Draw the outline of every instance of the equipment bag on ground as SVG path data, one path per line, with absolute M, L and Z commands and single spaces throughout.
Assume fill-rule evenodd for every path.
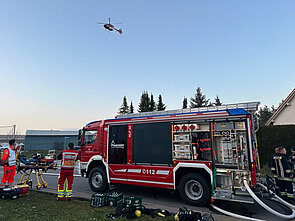
M 185 207 L 181 208 L 180 207 L 179 211 L 175 216 L 175 221 L 201 221 L 202 219 L 201 213 L 192 211 L 193 210 L 189 210 Z
M 27 184 L 19 184 L 14 187 L 15 188 L 20 188 L 21 192 L 20 195 L 23 196 L 24 195 L 28 195 L 29 187 L 29 185 Z
M 94 207 L 100 207 L 107 206 L 107 195 L 109 194 L 103 193 L 96 193 L 92 195 L 91 200 L 91 206 Z
M 120 193 L 114 192 L 109 194 L 108 193 L 107 200 L 107 204 L 112 207 L 117 207 L 118 204 L 122 202 L 123 202 L 123 193 Z
M 138 208 L 141 208 L 142 204 L 142 198 L 138 197 L 124 197 L 124 198 L 123 202 L 126 207 L 130 206 L 134 206 Z
M 16 188 L 8 187 L 10 188 L 5 188 L 0 190 L 0 195 L 1 199 L 16 199 L 20 196 L 21 192 L 21 189 L 20 188 Z

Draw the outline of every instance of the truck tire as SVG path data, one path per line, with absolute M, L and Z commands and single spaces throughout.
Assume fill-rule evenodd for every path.
M 105 170 L 101 167 L 94 167 L 90 172 L 88 180 L 90 188 L 95 192 L 103 192 L 107 189 L 108 183 L 107 185 L 107 180 Z
M 188 173 L 181 178 L 179 185 L 179 192 L 181 197 L 184 201 L 190 205 L 197 206 L 203 206 L 207 204 L 209 202 L 210 198 L 210 186 L 207 180 L 201 175 L 197 173 Z

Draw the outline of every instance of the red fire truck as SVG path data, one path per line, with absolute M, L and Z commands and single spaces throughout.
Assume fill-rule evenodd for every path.
M 90 122 L 79 133 L 79 143 L 81 147 L 80 160 L 81 175 L 86 177 L 92 190 L 96 192 L 103 192 L 112 184 L 117 183 L 174 189 L 178 189 L 183 200 L 192 205 L 201 206 L 214 199 L 235 200 L 239 198 L 235 197 L 239 191 L 245 191 L 242 180 L 246 178 L 250 186 L 255 187 L 256 183 L 257 162 L 257 152 L 255 142 L 253 114 L 257 109 L 260 102 L 251 102 L 226 105 L 167 111 L 158 111 L 142 113 L 119 115 L 112 119 Z

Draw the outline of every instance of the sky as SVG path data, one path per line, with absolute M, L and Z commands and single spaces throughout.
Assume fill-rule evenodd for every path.
M 229 0 L 212 1 L 204 0 L 148 0 L 101 1 L 93 0 L 25 0 L 0 0 L 0 125 L 17 125 L 18 133 L 24 134 L 27 129 L 58 129 L 81 128 L 88 122 L 101 119 L 113 118 L 122 104 L 123 95 L 127 97 L 128 104 L 132 101 L 136 111 L 143 91 L 152 93 L 156 101 L 160 93 L 168 110 L 182 108 L 183 97 L 191 98 L 199 86 L 206 97 L 213 101 L 217 94 L 223 103 L 233 103 L 255 101 L 260 101 L 261 105 L 276 106 L 295 88 L 295 0 L 249 0 L 245 1 Z M 107 22 L 110 16 L 113 23 L 123 23 L 114 25 L 123 30 L 123 34 L 105 31 L 97 22 Z

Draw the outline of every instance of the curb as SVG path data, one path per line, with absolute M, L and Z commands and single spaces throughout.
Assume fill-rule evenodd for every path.
M 57 193 L 47 192 L 48 191 L 43 191 L 32 189 L 28 190 L 31 191 L 32 191 L 45 194 L 52 195 L 57 197 Z M 90 199 L 84 198 L 85 197 L 80 197 L 72 196 L 72 200 L 73 199 L 81 201 L 86 201 L 90 202 Z

